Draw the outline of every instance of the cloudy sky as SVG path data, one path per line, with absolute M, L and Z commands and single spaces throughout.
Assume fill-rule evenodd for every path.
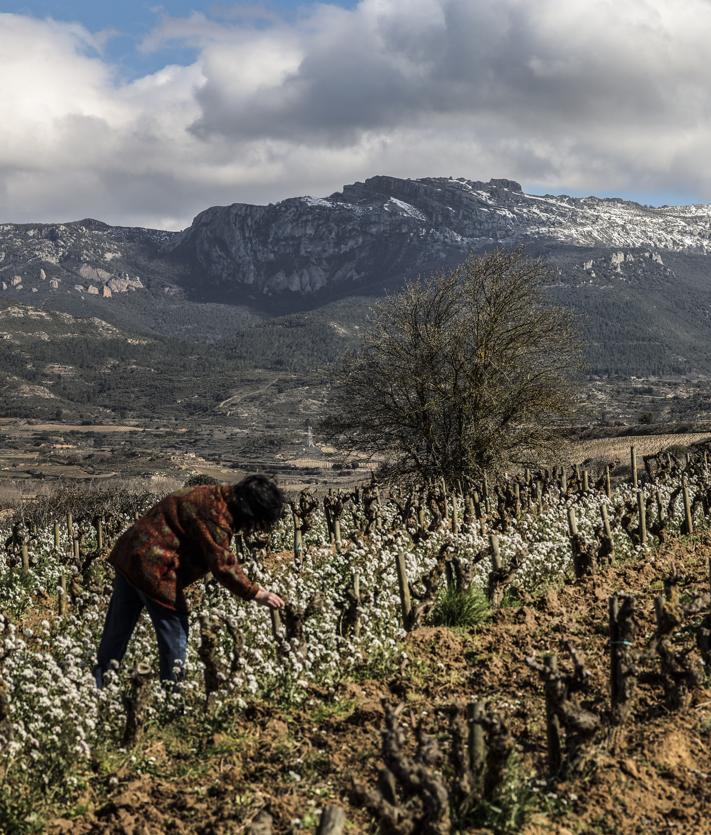
M 298 0 L 231 2 L 98 3 L 94 0 L 25 0 L 1 3 L 0 24 L 0 221 L 53 221 L 95 217 L 115 223 L 181 228 L 203 207 L 234 202 L 264 203 L 299 194 L 327 195 L 346 183 L 377 174 L 517 179 L 532 193 L 620 195 L 648 203 L 711 202 L 711 86 L 709 79 L 711 0 L 335 0 L 316 4 Z

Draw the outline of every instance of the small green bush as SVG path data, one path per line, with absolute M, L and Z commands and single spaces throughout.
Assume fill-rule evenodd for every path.
M 439 596 L 432 614 L 432 623 L 437 626 L 460 627 L 472 627 L 486 620 L 490 613 L 489 603 L 483 591 L 479 588 L 472 587 L 463 591 L 448 589 Z

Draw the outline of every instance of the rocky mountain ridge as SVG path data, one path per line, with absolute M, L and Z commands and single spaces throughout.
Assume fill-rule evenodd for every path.
M 470 252 L 497 246 L 521 245 L 538 250 L 554 251 L 562 247 L 598 249 L 652 249 L 705 255 L 711 252 L 711 206 L 649 207 L 623 200 L 528 194 L 515 181 L 495 179 L 487 183 L 462 179 L 432 178 L 409 180 L 380 176 L 348 186 L 327 198 L 295 197 L 269 206 L 234 205 L 209 209 L 198 215 L 176 244 L 175 250 L 193 263 L 205 286 L 224 289 L 237 286 L 264 294 L 313 294 L 327 289 L 338 294 L 396 284 L 407 278 L 461 261 Z
M 110 299 L 115 295 L 146 289 L 140 273 L 145 266 L 160 258 L 160 253 L 170 246 L 176 233 L 138 228 L 114 227 L 95 220 L 89 219 L 72 223 L 50 224 L 0 224 L 0 292 L 20 293 L 65 293 L 84 294 Z
M 30 293 L 96 296 L 104 299 L 147 289 L 159 295 L 182 295 L 210 301 L 257 301 L 275 297 L 329 299 L 396 286 L 406 279 L 458 263 L 470 252 L 497 246 L 519 245 L 554 258 L 563 251 L 580 251 L 580 268 L 592 259 L 617 259 L 612 268 L 619 277 L 626 273 L 630 258 L 647 256 L 650 265 L 667 252 L 707 256 L 711 254 L 711 206 L 650 207 L 619 199 L 528 194 L 513 180 L 493 179 L 488 182 L 443 178 L 406 179 L 378 176 L 349 185 L 326 198 L 298 197 L 265 206 L 237 204 L 203 210 L 186 230 L 180 233 L 129 227 L 115 227 L 93 220 L 61 224 L 0 224 L 0 293 L 19 298 Z

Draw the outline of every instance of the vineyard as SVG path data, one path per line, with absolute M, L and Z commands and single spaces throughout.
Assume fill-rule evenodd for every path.
M 9 832 L 380 832 L 387 833 L 514 832 L 705 832 L 711 792 L 711 465 L 704 445 L 645 457 L 626 466 L 561 467 L 474 482 L 388 490 L 373 482 L 352 491 L 294 494 L 290 511 L 267 539 L 237 537 L 234 545 L 249 576 L 289 600 L 282 615 L 235 599 L 212 580 L 193 587 L 188 674 L 179 687 L 157 682 L 155 639 L 147 618 L 141 623 L 120 670 L 109 672 L 104 690 L 96 690 L 91 670 L 111 590 L 112 570 L 105 560 L 112 541 L 158 498 L 115 493 L 62 494 L 19 507 L 0 529 L 0 829 Z

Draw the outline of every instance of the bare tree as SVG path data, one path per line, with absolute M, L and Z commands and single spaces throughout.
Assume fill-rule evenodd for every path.
M 540 261 L 527 258 L 521 251 L 498 250 L 482 257 L 472 257 L 450 273 L 408 284 L 403 291 L 376 304 L 372 326 L 359 349 L 346 356 L 336 377 L 321 430 L 342 449 L 380 454 L 387 462 L 384 466 L 385 475 L 457 478 L 473 476 L 507 462 L 529 459 L 549 444 L 553 417 L 569 412 L 572 402 L 571 373 L 578 363 L 568 313 L 544 304 L 542 288 L 551 281 L 550 268 Z

